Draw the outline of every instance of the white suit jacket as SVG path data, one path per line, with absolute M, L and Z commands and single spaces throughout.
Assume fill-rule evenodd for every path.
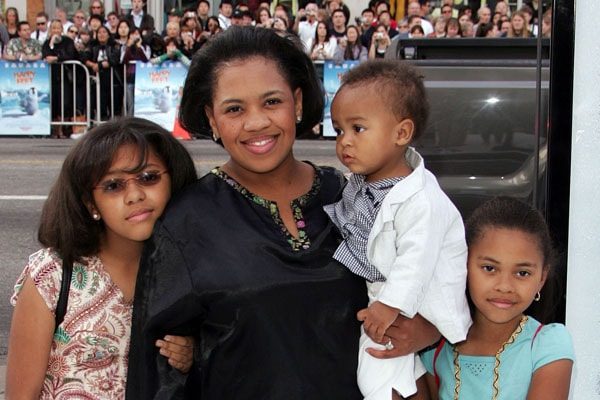
M 368 283 L 370 298 L 401 310 L 402 314 L 410 318 L 418 313 L 435 325 L 443 336 L 452 343 L 464 340 L 471 322 L 470 314 L 465 292 L 467 271 L 466 267 L 467 250 L 463 223 L 459 212 L 440 187 L 434 175 L 425 169 L 422 157 L 410 147 L 405 154 L 413 172 L 393 187 L 383 201 L 369 235 L 367 246 L 367 258 L 386 278 L 385 282 Z

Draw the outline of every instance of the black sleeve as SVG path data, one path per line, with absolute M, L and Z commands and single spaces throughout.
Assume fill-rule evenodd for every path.
M 168 334 L 187 336 L 193 336 L 196 316 L 202 313 L 201 307 L 193 298 L 193 285 L 188 269 L 187 263 L 174 238 L 165 228 L 158 223 L 153 236 L 145 246 L 141 261 L 136 284 L 130 347 L 126 399 L 148 399 L 153 398 L 170 399 L 183 398 L 186 377 L 167 363 L 167 359 L 159 354 L 154 342 Z

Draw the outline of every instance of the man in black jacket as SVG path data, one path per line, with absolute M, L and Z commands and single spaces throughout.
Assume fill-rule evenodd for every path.
M 150 15 L 145 12 L 144 9 L 145 4 L 143 0 L 132 0 L 132 8 L 130 12 L 127 16 L 127 19 L 131 24 L 139 29 L 143 37 L 147 33 L 149 34 L 153 32 L 155 27 L 154 22 L 154 18 Z

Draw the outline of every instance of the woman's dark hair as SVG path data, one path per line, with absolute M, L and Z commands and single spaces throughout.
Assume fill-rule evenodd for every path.
M 261 23 L 260 19 L 260 15 L 262 11 L 267 11 L 270 19 L 271 17 L 271 13 L 269 9 L 269 8 L 263 6 L 258 8 L 255 13 L 255 22 L 257 23 Z
M 209 16 L 207 20 L 207 27 L 208 25 L 208 21 L 212 20 L 212 21 L 216 22 L 217 25 L 219 29 L 222 29 L 220 22 L 218 18 L 219 17 L 213 16 Z
M 445 31 L 446 35 L 450 26 L 455 26 L 457 29 L 457 34 L 458 36 L 462 36 L 462 32 L 461 25 L 458 19 L 456 18 L 449 18 L 446 24 Z
M 346 87 L 354 87 L 366 85 L 375 85 L 377 91 L 394 115 L 398 121 L 409 118 L 413 121 L 414 125 L 413 141 L 419 138 L 425 129 L 429 113 L 429 105 L 422 77 L 418 71 L 410 65 L 392 60 L 379 60 L 364 61 L 343 75 L 342 80 L 338 93 Z
M 128 29 L 128 37 L 129 35 L 129 34 L 132 30 L 132 25 L 129 20 L 122 18 L 121 18 L 118 23 L 117 26 L 117 36 L 118 34 L 118 29 L 120 28 L 121 24 L 125 23 L 127 25 Z
M 555 252 L 548 227 L 542 214 L 531 206 L 516 199 L 505 197 L 497 197 L 487 201 L 474 210 L 465 223 L 466 240 L 469 248 L 480 239 L 488 228 L 500 228 L 516 230 L 527 233 L 536 238 L 538 247 L 543 259 L 543 268 L 548 272 L 546 282 L 542 291 L 542 301 L 533 303 L 526 312 L 539 320 L 545 322 L 558 319 L 554 315 L 562 288 L 554 273 L 554 266 L 558 257 Z
M 423 35 L 424 35 L 424 30 L 422 26 L 420 25 L 415 25 L 410 29 L 410 33 L 413 34 L 418 31 Z
M 326 30 L 326 35 L 324 39 L 324 43 L 326 43 L 331 40 L 332 35 L 332 31 L 327 23 L 323 21 L 319 21 L 317 24 L 315 31 L 314 39 L 309 53 L 312 52 L 317 45 L 320 44 L 319 39 L 319 35 L 318 30 L 321 25 L 325 26 Z
M 196 172 L 192 159 L 183 145 L 162 127 L 145 119 L 130 117 L 125 117 L 104 123 L 92 129 L 71 149 L 62 166 L 59 176 L 53 186 L 43 207 L 38 234 L 38 241 L 44 246 L 54 248 L 62 258 L 74 261 L 98 252 L 101 237 L 105 229 L 103 222 L 93 220 L 86 205 L 93 204 L 93 189 L 110 169 L 114 157 L 121 146 L 131 144 L 138 148 L 140 163 L 129 172 L 135 173 L 141 171 L 146 165 L 149 152 L 154 152 L 165 164 L 171 179 L 171 191 L 174 193 L 196 180 Z
M 235 60 L 244 60 L 255 57 L 264 58 L 274 62 L 279 66 L 279 71 L 294 92 L 299 87 L 302 93 L 302 120 L 296 125 L 297 135 L 312 129 L 321 119 L 324 102 L 324 94 L 312 62 L 305 53 L 297 37 L 289 35 L 282 36 L 273 30 L 262 28 L 233 26 L 209 41 L 195 54 L 186 79 L 181 101 L 179 118 L 182 126 L 195 135 L 210 135 L 211 131 L 205 111 L 205 106 L 212 106 L 213 96 L 220 69 L 225 68 L 225 64 Z
M 493 30 L 494 26 L 493 23 L 489 22 L 484 24 L 481 23 L 479 24 L 475 33 L 475 37 L 482 38 L 483 38 L 487 37 L 488 33 Z
M 351 29 L 355 30 L 357 34 L 357 39 L 354 43 L 350 43 L 348 40 L 344 52 L 344 59 L 347 60 L 357 60 L 360 55 L 360 50 L 362 46 L 360 41 L 360 37 L 361 35 L 359 30 L 357 26 L 352 25 L 350 25 L 346 28 L 346 32 Z M 354 51 L 355 47 L 359 49 L 358 55 L 355 59 Z

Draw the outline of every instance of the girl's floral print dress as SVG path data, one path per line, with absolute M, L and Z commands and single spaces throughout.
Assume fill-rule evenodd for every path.
M 94 256 L 83 259 L 83 263 L 74 263 L 67 310 L 64 320 L 55 333 L 52 345 L 45 379 L 40 399 L 123 399 L 125 395 L 125 384 L 127 369 L 132 312 L 132 302 L 126 302 L 121 291 L 114 283 L 104 268 L 99 258 Z M 20 291 L 26 279 L 31 279 L 50 311 L 54 314 L 59 295 L 62 277 L 62 259 L 50 249 L 43 249 L 31 255 L 28 264 L 17 281 L 11 303 L 15 304 Z

